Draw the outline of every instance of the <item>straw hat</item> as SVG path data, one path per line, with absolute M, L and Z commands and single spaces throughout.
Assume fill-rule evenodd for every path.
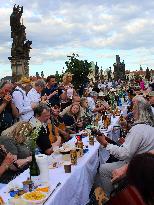
M 31 79 L 26 77 L 22 77 L 20 81 L 18 81 L 22 84 L 27 84 L 31 83 Z

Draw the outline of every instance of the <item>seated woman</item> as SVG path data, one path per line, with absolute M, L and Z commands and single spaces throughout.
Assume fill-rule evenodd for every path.
M 62 139 L 62 142 L 68 141 L 70 139 L 70 135 L 69 134 L 66 130 L 66 127 L 62 118 L 62 117 L 59 116 L 60 110 L 60 104 L 52 104 L 51 107 L 51 116 L 52 126 L 51 124 L 52 128 L 54 124 L 55 127 L 55 131 L 53 129 L 53 132 L 57 132 L 58 132 Z M 53 137 L 55 134 L 53 133 Z M 51 127 L 50 129 L 52 129 Z
M 80 103 L 82 108 L 81 115 L 81 116 L 84 122 L 84 127 L 89 124 L 91 123 L 91 115 L 88 109 L 88 101 L 86 97 L 82 97 Z
M 83 112 L 82 115 L 84 117 L 90 117 L 90 114 L 88 108 L 88 101 L 86 97 L 82 97 L 80 101 L 81 107 L 83 108 L 82 111 Z
M 1 175 L 0 180 L 1 183 L 7 183 L 11 180 L 16 176 L 28 168 L 29 164 L 30 163 L 32 159 L 30 150 L 27 145 L 28 144 L 27 140 L 29 135 L 32 130 L 32 128 L 29 123 L 25 122 L 19 122 L 2 132 L 2 134 L 0 137 L 0 144 L 5 146 L 5 150 L 3 150 L 4 155 L 2 157 L 2 152 L 1 155 L 1 162 L 3 165 L 3 162 L 9 153 L 11 153 L 16 159 L 15 163 L 11 166 L 8 164 L 7 170 Z
M 80 105 L 77 103 L 73 103 L 70 107 L 69 109 L 62 117 L 65 124 L 70 131 L 73 130 L 71 131 L 77 132 L 78 130 L 78 129 L 82 128 L 83 124 L 82 120 L 81 122 L 81 118 Z
M 62 110 L 66 108 L 67 106 L 71 105 L 73 96 L 75 96 L 77 94 L 74 88 L 73 89 L 72 81 L 72 77 L 73 75 L 69 72 L 68 72 L 64 74 L 62 81 L 63 81 L 60 87 L 62 86 L 63 88 L 63 92 L 64 90 L 61 102 L 61 108 Z

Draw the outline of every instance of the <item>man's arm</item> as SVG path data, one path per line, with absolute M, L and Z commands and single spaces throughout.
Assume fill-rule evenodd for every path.
M 132 128 L 131 127 L 130 133 L 126 135 L 125 141 L 119 148 L 119 146 L 108 143 L 105 139 L 105 136 L 100 134 L 97 138 L 101 145 L 105 146 L 108 151 L 115 157 L 121 160 L 129 159 L 132 158 L 137 151 L 139 147 L 142 140 L 142 129 L 137 126 L 139 125 L 137 125 Z
M 19 117 L 19 110 L 18 110 L 13 102 L 11 102 L 12 113 L 14 117 Z
M 0 115 L 2 113 L 5 108 L 7 104 L 7 102 L 3 102 L 0 106 Z

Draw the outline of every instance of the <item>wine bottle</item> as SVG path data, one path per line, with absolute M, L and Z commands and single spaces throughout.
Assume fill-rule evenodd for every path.
M 30 164 L 30 178 L 34 183 L 36 187 L 39 183 L 39 179 L 40 171 L 36 161 L 35 154 L 34 152 L 32 155 L 32 160 Z

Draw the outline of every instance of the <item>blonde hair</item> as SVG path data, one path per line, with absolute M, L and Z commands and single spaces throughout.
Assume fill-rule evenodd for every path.
M 16 123 L 2 132 L 2 135 L 4 135 L 14 138 L 17 143 L 21 144 L 25 142 L 33 129 L 30 123 L 28 122 L 18 122 Z
M 66 84 L 71 83 L 70 81 L 69 83 L 68 76 L 70 76 L 72 77 L 72 74 L 69 72 L 68 72 L 64 74 L 63 79 L 63 83 Z
M 83 105 L 85 101 L 89 101 L 87 99 L 87 97 L 82 97 L 80 101 L 81 106 L 83 106 Z
M 74 115 L 72 112 L 72 107 L 77 105 L 79 109 L 77 113 L 74 114 L 79 117 L 80 115 L 80 111 L 81 113 L 80 108 L 80 104 L 79 104 L 75 102 L 71 104 L 70 108 L 68 113 L 72 115 L 73 114 Z

